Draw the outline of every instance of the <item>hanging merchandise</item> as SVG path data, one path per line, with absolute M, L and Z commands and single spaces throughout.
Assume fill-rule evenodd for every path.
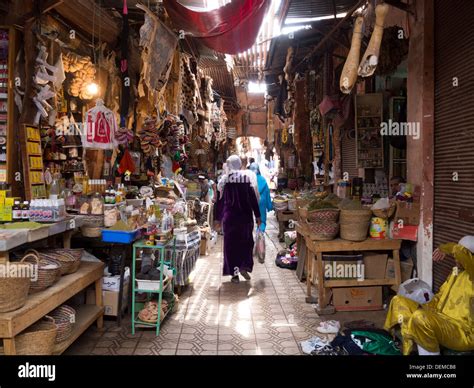
M 385 19 L 389 11 L 390 7 L 389 5 L 384 3 L 385 4 L 378 4 L 375 9 L 376 17 L 374 29 L 371 36 L 370 40 L 365 53 L 360 63 L 358 71 L 358 75 L 362 77 L 367 77 L 372 76 L 376 68 L 379 61 L 379 56 L 380 48 L 384 31 L 384 27 Z
M 360 55 L 360 50 L 362 39 L 362 30 L 364 19 L 361 15 L 355 20 L 353 33 L 351 47 L 342 71 L 340 81 L 340 91 L 346 94 L 349 94 L 356 83 L 358 74 L 357 73 Z
M 127 4 L 127 0 L 123 0 L 123 5 L 122 26 L 121 41 L 121 46 L 120 44 L 121 56 L 120 67 L 122 78 L 121 105 L 120 110 L 121 124 L 120 122 L 121 127 L 125 127 L 125 122 L 128 115 L 130 100 L 130 81 L 128 67 L 128 55 L 129 33 L 128 10 Z
M 117 125 L 114 113 L 104 106 L 103 100 L 97 99 L 95 107 L 89 110 L 86 114 L 86 132 L 83 138 L 83 145 L 85 148 L 98 149 L 112 149 L 118 145 L 115 139 L 115 134 L 117 130 Z
M 132 157 L 128 149 L 129 148 L 126 148 L 119 164 L 118 171 L 120 174 L 124 174 L 128 171 L 132 175 L 135 171 L 136 167 Z
M 140 3 L 135 6 L 145 12 L 145 21 L 143 25 L 140 29 L 140 45 L 143 49 L 141 54 L 142 58 L 142 70 L 140 80 L 140 84 L 138 88 L 140 98 L 146 95 L 144 85 L 151 92 L 161 92 L 163 88 L 166 84 L 170 74 L 173 56 L 178 42 L 178 38 L 158 17 L 158 16 L 145 6 Z
M 190 63 L 190 59 L 187 55 L 183 55 L 181 61 L 181 65 L 180 69 L 182 77 L 181 102 L 182 109 L 182 113 L 189 125 L 195 124 L 198 120 L 197 110 L 199 103 L 198 99 L 199 91 L 195 75 L 192 71 Z

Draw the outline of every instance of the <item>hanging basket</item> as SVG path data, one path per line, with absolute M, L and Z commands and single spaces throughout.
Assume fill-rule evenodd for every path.
M 46 316 L 43 319 L 37 322 L 25 330 L 15 338 L 16 351 L 17 355 L 52 355 L 54 350 L 56 336 L 58 330 L 53 318 Z
M 42 291 L 49 287 L 59 280 L 61 273 L 61 265 L 56 261 L 45 258 L 40 258 L 38 252 L 33 250 L 29 250 L 20 262 L 27 262 L 38 266 L 38 277 L 36 281 L 31 281 L 29 292 L 32 293 Z
M 16 310 L 24 306 L 28 296 L 31 280 L 30 276 L 23 276 L 13 277 L 7 276 L 9 277 L 0 277 L 0 313 L 2 313 Z M 31 274 L 31 264 L 10 263 L 10 266 L 17 265 L 17 275 L 21 275 L 23 271 Z
M 62 342 L 66 340 L 71 336 L 72 332 L 73 326 L 75 322 L 76 311 L 71 307 L 66 305 L 62 305 L 49 314 L 53 319 L 57 327 L 57 332 L 55 342 L 58 343 Z

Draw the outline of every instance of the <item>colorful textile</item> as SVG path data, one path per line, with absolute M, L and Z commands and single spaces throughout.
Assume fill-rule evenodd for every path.
M 204 43 L 206 46 L 219 52 L 230 54 L 237 54 L 245 51 L 253 46 L 255 42 L 265 14 L 271 2 L 270 0 L 235 0 L 224 6 L 214 10 L 206 12 L 199 12 L 193 11 L 174 0 L 164 0 L 163 2 L 167 12 L 176 28 L 190 33 Z

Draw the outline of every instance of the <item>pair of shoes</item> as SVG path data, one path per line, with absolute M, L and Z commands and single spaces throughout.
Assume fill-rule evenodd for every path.
M 233 276 L 231 280 L 232 283 L 239 283 L 240 281 L 238 275 L 237 276 Z
M 315 349 L 312 353 L 311 351 L 311 355 L 339 355 L 338 351 L 330 345 L 327 345 L 322 348 L 318 349 Z
M 319 333 L 328 334 L 336 334 L 339 332 L 340 328 L 340 324 L 338 321 L 332 320 L 328 320 L 330 321 L 324 321 L 320 322 L 320 326 L 316 329 Z
M 320 350 L 329 345 L 329 342 L 325 339 L 318 337 L 311 337 L 313 338 L 301 342 L 301 346 L 302 350 L 305 354 L 312 354 L 312 352 Z
M 250 275 L 247 271 L 243 270 L 244 271 L 240 271 L 240 274 L 245 278 L 243 279 L 249 280 L 251 279 Z

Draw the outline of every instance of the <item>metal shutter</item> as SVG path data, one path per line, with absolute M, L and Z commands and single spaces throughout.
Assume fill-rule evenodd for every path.
M 474 209 L 474 74 L 473 70 L 474 58 L 474 31 L 472 27 L 472 15 L 474 15 L 474 1 L 468 0 L 457 1 L 455 6 L 452 0 L 436 0 L 435 5 L 435 138 L 434 221 L 434 243 L 435 247 L 442 243 L 456 241 L 466 234 L 474 235 L 474 222 L 463 216 L 465 209 Z M 433 264 L 433 283 L 435 291 L 444 282 L 454 266 L 453 260 Z M 459 86 L 453 87 L 453 76 L 459 79 Z M 453 172 L 458 172 L 459 181 L 453 182 Z

